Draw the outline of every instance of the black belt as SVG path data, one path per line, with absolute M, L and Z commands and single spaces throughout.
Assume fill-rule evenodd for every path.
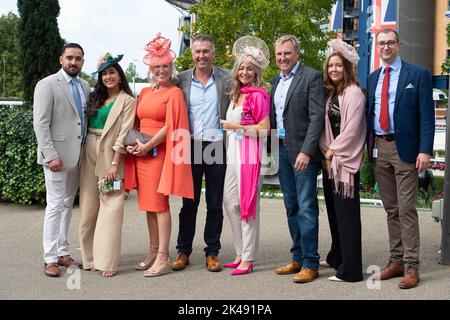
M 376 135 L 376 137 L 384 140 L 390 142 L 390 141 L 394 141 L 395 139 L 395 134 L 388 134 L 386 135 Z
M 194 144 L 201 144 L 203 148 L 204 147 L 205 147 L 211 144 L 212 143 L 214 142 L 209 141 L 197 140 L 193 140 Z

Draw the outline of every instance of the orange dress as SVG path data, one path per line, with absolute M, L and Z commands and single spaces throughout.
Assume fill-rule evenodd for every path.
M 137 187 L 138 204 L 140 211 L 163 212 L 170 212 L 169 201 L 169 195 L 175 195 L 188 198 L 193 198 L 193 186 L 190 162 L 190 138 L 188 125 L 187 110 L 181 89 L 173 86 L 157 92 L 150 88 L 144 88 L 140 95 L 137 108 L 137 116 L 141 131 L 153 137 L 167 122 L 168 128 L 165 142 L 160 143 L 157 147 L 157 156 L 153 156 L 152 150 L 147 156 L 140 157 L 128 156 L 126 161 L 125 186 L 126 191 Z

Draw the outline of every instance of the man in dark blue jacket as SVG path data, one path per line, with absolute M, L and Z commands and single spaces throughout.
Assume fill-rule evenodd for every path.
M 420 243 L 418 217 L 416 207 L 418 173 L 427 169 L 432 152 L 435 128 L 431 78 L 427 70 L 417 65 L 410 64 L 400 58 L 398 54 L 401 46 L 397 32 L 391 29 L 384 29 L 376 35 L 376 48 L 383 63 L 382 67 L 373 72 L 368 79 L 368 143 L 369 160 L 373 160 L 376 179 L 387 216 L 390 245 L 390 254 L 389 263 L 379 276 L 382 281 L 395 277 L 403 277 L 399 285 L 403 290 L 415 287 L 419 281 L 418 265 Z

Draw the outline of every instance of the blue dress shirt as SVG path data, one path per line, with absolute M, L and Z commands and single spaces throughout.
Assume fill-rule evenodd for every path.
M 191 138 L 195 140 L 210 141 L 215 141 L 223 139 L 220 135 L 220 119 L 218 103 L 217 87 L 214 78 L 214 71 L 204 88 L 200 81 L 195 78 L 193 72 L 192 79 L 188 114 L 189 116 L 189 123 Z
M 383 131 L 380 126 L 380 118 L 381 100 L 382 86 L 385 75 L 385 70 L 386 66 L 384 64 L 381 68 L 381 71 L 379 76 L 375 93 L 375 99 L 374 110 L 375 114 L 374 121 L 374 130 L 376 135 L 394 134 L 394 118 L 393 118 L 395 102 L 396 94 L 397 87 L 402 64 L 400 56 L 395 61 L 390 67 L 391 69 L 389 73 L 390 78 L 389 81 L 389 99 L 388 103 L 389 109 L 389 128 L 387 132 Z
M 277 129 L 284 128 L 283 119 L 283 115 L 286 98 L 288 90 L 297 71 L 301 62 L 297 62 L 293 69 L 291 71 L 288 76 L 284 76 L 284 74 L 282 71 L 279 75 L 280 79 L 275 92 L 274 97 L 274 101 L 276 116 Z

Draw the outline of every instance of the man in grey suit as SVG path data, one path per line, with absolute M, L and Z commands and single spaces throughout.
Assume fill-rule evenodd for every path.
M 33 117 L 34 129 L 38 145 L 37 150 L 37 162 L 43 166 L 46 186 L 46 200 L 47 204 L 45 212 L 43 236 L 44 256 L 44 274 L 51 277 L 59 277 L 59 266 L 68 267 L 72 265 L 81 266 L 78 262 L 74 261 L 70 256 L 68 238 L 68 231 L 71 218 L 71 212 L 74 200 L 79 184 L 79 172 L 78 165 L 81 147 L 86 130 L 86 124 L 84 112 L 89 93 L 89 83 L 78 77 L 84 62 L 84 52 L 81 46 L 75 43 L 69 43 L 64 46 L 60 58 L 60 63 L 62 67 L 60 71 L 41 80 L 37 83 L 34 94 Z
M 192 52 L 192 57 L 195 67 L 179 74 L 179 87 L 183 90 L 188 111 L 192 150 L 192 170 L 194 186 L 194 200 L 184 198 L 182 208 L 179 214 L 179 231 L 177 241 L 177 258 L 172 265 L 173 270 L 183 270 L 189 263 L 189 256 L 192 251 L 192 243 L 194 239 L 197 213 L 201 192 L 203 174 L 205 178 L 207 212 L 204 233 L 206 264 L 208 270 L 214 272 L 222 270 L 217 256 L 221 247 L 220 240 L 223 222 L 223 213 L 222 208 L 224 183 L 226 167 L 226 160 L 223 136 L 220 125 L 220 119 L 225 119 L 226 111 L 230 102 L 227 93 L 230 92 L 229 83 L 230 71 L 211 65 L 216 53 L 213 39 L 207 35 L 199 35 L 191 40 Z
M 293 243 L 291 248 L 292 260 L 287 266 L 279 268 L 275 271 L 280 275 L 298 273 L 294 278 L 294 282 L 303 283 L 310 282 L 318 277 L 319 258 L 318 251 L 318 202 L 316 189 L 317 175 L 321 165 L 322 156 L 318 147 L 318 143 L 324 122 L 325 95 L 321 73 L 304 65 L 299 62 L 299 45 L 296 36 L 287 35 L 278 39 L 275 44 L 276 62 L 281 71 L 272 81 L 271 118 L 271 128 L 276 129 L 279 141 L 279 178 L 287 213 L 288 225 Z

